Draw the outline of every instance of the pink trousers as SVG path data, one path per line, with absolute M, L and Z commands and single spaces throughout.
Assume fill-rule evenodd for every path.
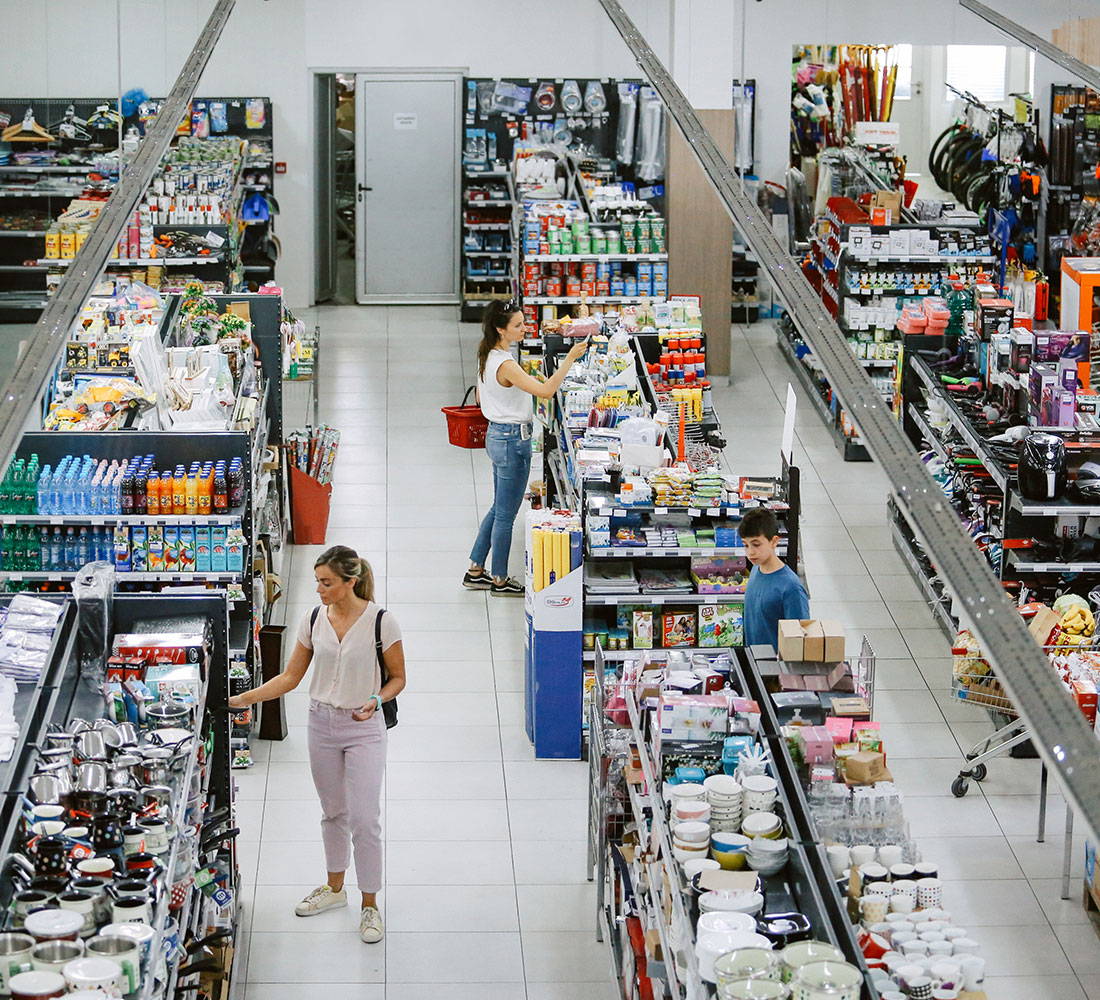
M 358 885 L 361 892 L 381 891 L 383 855 L 380 796 L 384 777 L 387 734 L 382 713 L 378 711 L 368 722 L 352 719 L 352 710 L 339 709 L 316 701 L 310 701 L 308 736 L 311 771 L 322 809 L 322 834 L 328 872 L 343 872 L 348 869 L 352 848 Z

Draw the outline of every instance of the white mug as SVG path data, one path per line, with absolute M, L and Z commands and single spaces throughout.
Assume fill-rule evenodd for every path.
M 888 869 L 902 862 L 903 850 L 900 845 L 892 844 L 880 846 L 878 849 L 878 862 Z
M 830 867 L 835 877 L 839 878 L 848 872 L 851 862 L 850 852 L 847 846 L 839 844 L 835 844 L 827 846 L 827 851 Z
M 892 913 L 903 915 L 907 915 L 912 914 L 915 908 L 915 903 L 912 899 L 905 895 L 900 893 L 894 893 L 890 898 L 890 909 Z
M 130 922 L 151 923 L 152 917 L 152 908 L 148 899 L 134 896 L 116 900 L 112 905 L 112 923 L 126 923 Z
M 984 958 L 968 953 L 961 962 L 963 981 L 963 988 L 967 990 L 977 990 L 984 977 L 986 963 Z
M 864 895 L 860 900 L 860 911 L 864 923 L 869 925 L 884 921 L 888 910 L 888 899 L 880 895 Z
M 874 862 L 875 854 L 875 847 L 865 844 L 861 844 L 851 847 L 850 851 L 851 863 L 858 867 Z

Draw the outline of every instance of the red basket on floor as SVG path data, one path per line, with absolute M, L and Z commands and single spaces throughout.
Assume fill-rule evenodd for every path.
M 463 397 L 462 404 L 458 406 L 441 407 L 441 412 L 446 416 L 449 440 L 452 445 L 470 449 L 485 448 L 485 439 L 489 422 L 484 416 L 479 405 L 466 405 L 466 401 L 474 390 L 472 385 Z

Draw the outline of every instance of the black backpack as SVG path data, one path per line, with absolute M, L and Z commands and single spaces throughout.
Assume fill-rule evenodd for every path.
M 375 650 L 380 672 L 380 679 L 382 688 L 388 682 L 389 676 L 384 662 L 381 633 L 382 616 L 386 613 L 385 609 L 381 609 L 376 617 L 375 634 Z M 398 709 L 396 698 L 383 702 L 381 707 L 386 729 L 392 729 L 398 724 Z M 311 635 L 321 608 L 319 605 L 312 610 L 310 621 L 310 627 Z

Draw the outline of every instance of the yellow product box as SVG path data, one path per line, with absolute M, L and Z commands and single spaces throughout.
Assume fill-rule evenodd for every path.
M 60 259 L 60 231 L 55 228 L 51 228 L 45 233 L 44 256 L 47 259 Z
M 75 257 L 76 247 L 75 233 L 69 229 L 61 230 L 60 239 L 60 258 L 70 260 Z

